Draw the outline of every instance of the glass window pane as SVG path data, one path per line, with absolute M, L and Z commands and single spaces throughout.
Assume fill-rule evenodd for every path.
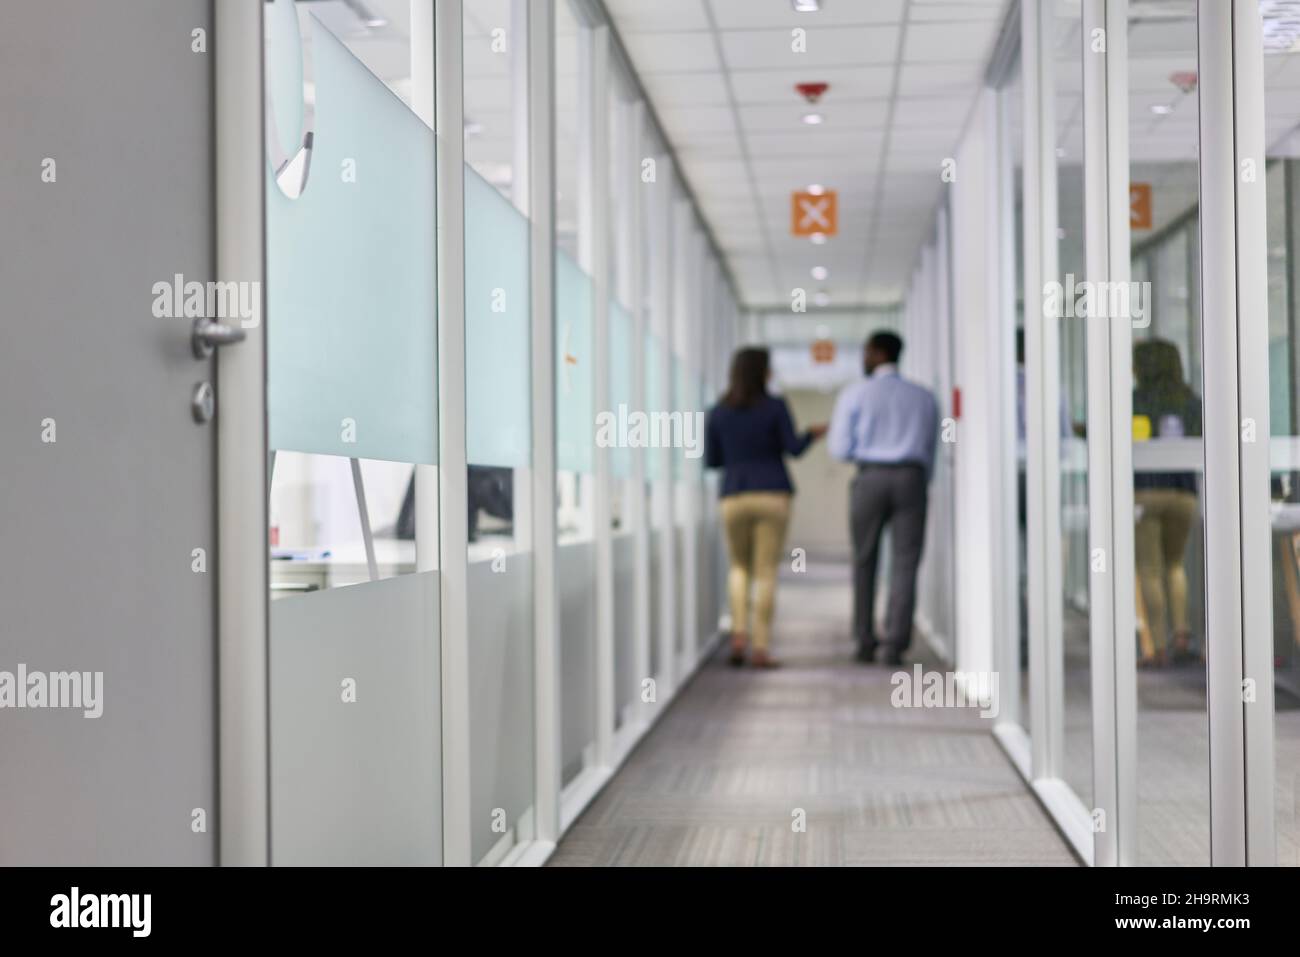
M 1181 0 L 1163 5 L 1160 21 L 1134 20 L 1130 27 L 1130 177 L 1132 188 L 1151 190 L 1151 224 L 1134 224 L 1131 233 L 1134 280 L 1151 282 L 1139 292 L 1150 313 L 1150 329 L 1142 336 L 1142 320 L 1134 315 L 1133 447 L 1136 568 L 1135 592 L 1138 624 L 1138 861 L 1145 865 L 1209 865 L 1209 764 L 1204 619 L 1203 442 L 1201 436 L 1200 314 L 1191 294 L 1199 285 L 1199 265 L 1188 246 L 1198 198 L 1198 102 L 1195 90 L 1171 81 L 1173 74 L 1196 75 L 1197 57 L 1195 2 Z

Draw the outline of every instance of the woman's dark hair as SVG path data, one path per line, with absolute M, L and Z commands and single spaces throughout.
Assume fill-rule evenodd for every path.
M 736 351 L 731 364 L 728 389 L 721 398 L 722 404 L 735 408 L 749 407 L 766 394 L 766 382 L 769 369 L 770 357 L 767 349 L 759 348 L 744 348 Z
M 1135 379 L 1133 405 L 1134 413 L 1156 417 L 1172 414 L 1192 420 L 1184 423 L 1188 435 L 1200 435 L 1199 399 L 1184 379 L 1180 354 L 1175 343 L 1160 339 L 1149 339 L 1135 343 L 1133 351 L 1133 364 Z
M 1184 380 L 1180 354 L 1174 343 L 1160 339 L 1149 339 L 1136 343 L 1133 352 L 1133 361 L 1136 390 L 1154 396 L 1183 399 L 1191 390 Z

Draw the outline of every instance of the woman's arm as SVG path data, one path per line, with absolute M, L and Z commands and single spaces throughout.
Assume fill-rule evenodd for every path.
M 709 468 L 723 468 L 723 452 L 714 412 L 712 410 L 707 418 L 706 431 L 706 443 L 705 466 Z
M 777 398 L 777 405 L 778 427 L 781 445 L 784 451 L 788 454 L 795 457 L 801 456 L 811 444 L 815 437 L 811 430 L 797 436 L 795 431 L 793 421 L 786 403 L 783 399 Z

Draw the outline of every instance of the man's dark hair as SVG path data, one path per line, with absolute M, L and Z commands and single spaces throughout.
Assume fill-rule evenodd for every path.
M 893 332 L 885 331 L 878 331 L 871 335 L 866 344 L 866 348 L 876 350 L 883 354 L 889 363 L 898 363 L 903 347 L 903 340 Z

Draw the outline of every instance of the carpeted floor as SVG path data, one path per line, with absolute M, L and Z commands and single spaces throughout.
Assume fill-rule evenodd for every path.
M 838 570 L 817 569 L 818 573 L 781 582 L 774 649 L 786 667 L 770 672 L 731 669 L 720 655 L 706 665 L 562 841 L 550 862 L 551 866 L 810 865 L 1075 865 L 1071 852 L 1003 754 L 976 709 L 894 708 L 890 702 L 892 669 L 853 664 L 847 626 L 850 588 Z M 924 649 L 914 647 L 907 661 L 935 665 Z M 794 829 L 802 816 L 807 830 Z

